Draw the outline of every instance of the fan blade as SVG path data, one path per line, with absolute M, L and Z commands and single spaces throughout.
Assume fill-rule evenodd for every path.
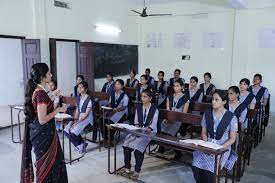
M 141 13 L 135 10 L 131 10 L 131 11 L 140 15 L 141 15 Z
M 150 16 L 171 16 L 173 14 L 149 14 L 151 15 L 147 15 Z

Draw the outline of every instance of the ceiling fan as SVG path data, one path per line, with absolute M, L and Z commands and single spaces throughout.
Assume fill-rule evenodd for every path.
M 130 10 L 133 12 L 138 14 L 142 17 L 155 16 L 169 16 L 173 14 L 147 14 L 147 12 L 146 1 L 144 0 L 144 7 L 142 11 L 143 12 L 139 12 L 135 10 Z

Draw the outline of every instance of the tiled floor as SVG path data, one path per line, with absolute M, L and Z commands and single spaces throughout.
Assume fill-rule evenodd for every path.
M 70 183 L 87 183 L 94 182 L 103 183 L 107 182 L 122 183 L 127 183 L 132 181 L 122 177 L 114 175 L 109 175 L 107 171 L 107 150 L 105 149 L 100 153 L 93 145 L 89 145 L 90 150 L 82 160 L 71 165 L 67 165 L 68 174 Z M 240 183 L 255 183 L 260 181 L 264 183 L 275 183 L 275 145 L 274 141 L 275 137 L 274 124 L 272 124 L 275 120 L 270 120 L 272 121 L 267 129 L 266 135 L 263 140 L 263 141 L 253 152 L 250 166 L 246 170 L 244 177 L 243 176 Z M 150 157 L 146 156 L 140 178 L 141 182 L 151 183 L 155 182 L 162 183 L 194 183 L 192 172 L 190 168 L 181 164 L 174 163 L 158 159 L 159 158 Z M 10 136 L 10 129 L 0 130 L 0 183 L 18 183 L 19 181 L 21 157 L 21 144 L 12 144 Z M 123 161 L 122 156 L 122 150 L 120 146 L 118 149 L 118 160 L 120 166 Z M 185 157 L 191 159 L 190 155 Z

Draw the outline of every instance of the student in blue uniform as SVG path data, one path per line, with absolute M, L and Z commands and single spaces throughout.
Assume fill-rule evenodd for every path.
M 181 70 L 179 69 L 175 69 L 174 73 L 174 77 L 172 78 L 170 78 L 169 82 L 169 86 L 172 87 L 174 86 L 174 82 L 179 79 L 182 80 L 183 83 L 185 83 L 185 80 L 184 79 L 180 77 L 181 73 Z
M 249 85 L 250 87 L 250 83 L 249 79 L 245 78 L 244 78 L 240 80 L 239 85 L 240 93 L 239 98 L 239 102 L 241 103 L 245 103 L 246 107 L 249 109 L 254 109 L 256 104 L 256 100 L 254 95 L 253 93 L 248 91 Z
M 186 94 L 189 94 L 190 100 L 192 102 L 200 102 L 198 103 L 202 102 L 203 96 L 203 91 L 202 89 L 198 87 L 198 78 L 196 76 L 192 76 L 190 79 L 189 87 L 188 91 L 185 92 L 190 92 Z
M 109 107 L 113 107 L 113 111 L 111 113 L 107 114 L 107 118 L 106 123 L 114 124 L 117 123 L 123 123 L 127 116 L 128 110 L 128 105 L 129 99 L 127 95 L 124 91 L 123 89 L 124 87 L 124 81 L 120 79 L 117 79 L 115 82 L 115 90 L 110 97 L 109 102 Z M 108 132 L 105 126 L 104 129 L 105 127 L 105 138 L 104 136 L 105 141 L 105 145 L 107 145 L 108 133 Z M 115 131 L 111 131 L 111 135 L 110 133 L 111 139 L 111 145 L 113 140 Z
M 207 72 L 204 75 L 204 83 L 202 83 L 201 82 L 200 87 L 203 91 L 203 95 L 205 96 L 212 95 L 216 88 L 215 87 L 211 82 L 211 77 L 212 79 L 211 73 Z
M 153 86 L 154 84 L 154 77 L 150 76 L 150 70 L 148 67 L 145 71 L 145 75 L 146 75 L 148 79 L 147 78 L 147 83 L 149 86 Z
M 150 88 L 150 86 L 148 84 L 148 77 L 145 75 L 141 75 L 140 78 L 140 82 L 137 87 L 136 95 L 135 99 L 136 97 L 136 101 L 141 101 L 141 95 L 142 91 L 143 91 L 148 88 Z
M 253 86 L 251 86 L 249 87 L 249 91 L 253 93 L 255 95 L 256 101 L 261 103 L 264 107 L 266 106 L 269 98 L 269 93 L 268 89 L 262 86 L 261 87 L 262 79 L 262 75 L 260 74 L 255 74 L 254 77 L 253 82 Z
M 111 95 L 114 91 L 114 87 L 115 83 L 113 78 L 113 74 L 110 72 L 108 73 L 107 74 L 107 78 L 106 76 L 107 81 L 103 86 L 101 92 L 107 93 L 107 94 Z
M 76 97 L 77 101 L 77 109 L 75 113 L 74 117 L 76 120 L 72 122 L 69 123 L 64 129 L 66 136 L 69 136 L 69 129 L 71 133 L 70 137 L 72 143 L 75 147 L 75 149 L 80 153 L 78 154 L 83 154 L 87 145 L 86 143 L 85 145 L 82 137 L 81 134 L 87 125 L 92 124 L 93 124 L 93 113 L 92 109 L 94 104 L 91 98 L 87 93 L 88 89 L 88 85 L 87 82 L 83 81 L 78 84 L 78 90 L 80 94 L 80 95 Z
M 137 88 L 139 81 L 135 78 L 136 74 L 136 71 L 133 69 L 131 69 L 130 72 L 129 76 L 130 76 L 129 80 L 128 78 L 125 85 L 126 87 Z
M 159 108 L 164 108 L 164 110 L 166 105 L 167 91 L 168 84 L 164 79 L 164 73 L 163 71 L 159 71 L 158 76 L 158 81 L 155 81 L 154 88 L 154 90 L 157 95 L 157 104 Z
M 187 113 L 189 108 L 190 100 L 189 95 L 185 94 L 184 91 L 184 83 L 181 81 L 183 80 L 176 80 L 174 83 L 174 91 L 175 93 L 167 98 L 166 105 L 166 109 L 174 111 Z
M 238 121 L 234 114 L 224 108 L 227 101 L 227 94 L 222 91 L 215 91 L 213 95 L 212 105 L 213 109 L 206 111 L 204 115 L 201 124 L 202 128 L 201 139 L 207 142 L 212 142 L 220 145 L 229 150 L 223 155 L 221 165 L 222 168 L 226 166 L 228 170 L 232 169 L 234 164 L 237 159 L 236 154 L 231 149 L 231 145 L 235 143 L 237 135 L 238 127 Z M 214 174 L 214 164 L 215 160 L 214 155 L 210 155 L 196 150 L 193 154 L 193 158 L 192 167 L 193 172 L 196 183 L 212 183 Z
M 76 85 L 74 87 L 73 93 L 70 95 L 73 97 L 75 97 L 79 96 L 78 88 L 78 84 L 83 81 L 84 81 L 84 76 L 82 75 L 77 75 L 76 78 Z
M 241 103 L 238 98 L 239 98 L 240 94 L 240 91 L 238 87 L 236 86 L 230 86 L 228 90 L 228 101 L 225 107 L 228 110 L 234 113 L 238 120 L 238 122 L 242 124 L 242 128 L 245 129 L 247 128 L 246 118 L 247 112 L 247 107 L 248 107 L 245 103 Z
M 144 137 L 137 137 L 130 134 L 125 138 L 125 141 L 123 145 L 124 155 L 124 159 L 125 167 L 120 170 L 119 173 L 123 175 L 128 174 L 129 174 L 131 179 L 136 180 L 139 178 L 139 173 L 140 173 L 144 158 L 144 153 L 147 147 L 151 140 L 150 138 Z M 157 133 L 157 128 L 159 112 L 157 108 L 157 106 L 153 105 L 151 102 L 153 95 L 151 91 L 147 89 L 142 92 L 141 96 L 142 104 L 138 105 L 135 113 L 135 117 L 134 124 L 139 127 L 145 130 L 149 133 L 152 132 Z M 132 175 L 131 168 L 131 155 L 133 151 L 136 163 L 133 174 Z

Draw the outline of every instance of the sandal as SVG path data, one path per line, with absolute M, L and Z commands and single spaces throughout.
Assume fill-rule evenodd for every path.
M 117 172 L 119 175 L 129 174 L 130 172 L 130 170 L 126 168 L 123 168 L 121 169 Z
M 129 177 L 133 180 L 138 180 L 139 176 L 139 173 L 138 172 L 134 172 L 133 175 L 132 175 Z

